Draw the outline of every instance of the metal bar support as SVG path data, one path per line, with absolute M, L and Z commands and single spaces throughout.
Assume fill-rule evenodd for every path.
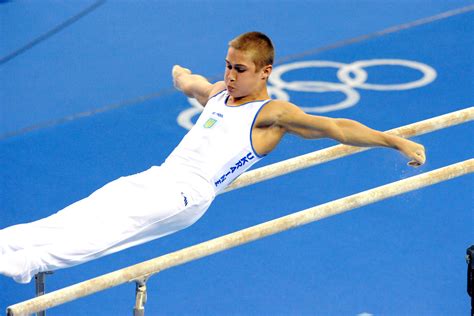
M 144 277 L 144 278 L 137 280 L 135 280 L 136 288 L 136 296 L 135 305 L 133 311 L 133 316 L 144 316 L 145 314 L 145 309 L 144 305 L 146 304 L 147 298 L 147 288 L 146 283 L 148 279 L 148 277 Z
M 467 291 L 470 297 L 471 301 L 471 316 L 474 316 L 474 245 L 472 245 L 466 250 L 467 272 Z
M 47 271 L 45 272 L 40 272 L 35 275 L 35 287 L 36 297 L 41 296 L 45 294 L 45 285 L 46 275 L 54 273 L 51 271 Z M 46 312 L 44 310 L 36 313 L 37 316 L 45 316 Z

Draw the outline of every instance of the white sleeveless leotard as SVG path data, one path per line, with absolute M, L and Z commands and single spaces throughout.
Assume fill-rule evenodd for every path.
M 203 215 L 216 195 L 247 169 L 262 158 L 255 151 L 252 145 L 251 132 L 253 124 L 260 110 L 269 100 L 251 102 L 238 106 L 227 106 L 228 92 L 222 91 L 211 98 L 195 125 L 160 167 L 154 166 L 143 172 L 112 181 L 85 198 L 48 217 L 31 223 L 15 225 L 0 230 L 0 273 L 13 278 L 16 282 L 27 283 L 38 272 L 61 269 L 79 264 L 158 238 L 168 235 L 191 225 Z
M 255 101 L 236 106 L 230 106 L 226 105 L 229 94 L 225 90 L 210 98 L 203 112 L 192 129 L 170 155 L 162 166 L 187 174 L 192 177 L 191 181 L 200 179 L 206 182 L 216 194 L 221 191 L 240 175 L 264 157 L 254 151 L 251 137 L 252 127 L 259 112 L 269 100 Z

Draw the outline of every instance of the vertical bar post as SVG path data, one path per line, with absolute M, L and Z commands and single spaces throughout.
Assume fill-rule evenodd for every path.
M 471 316 L 474 316 L 474 245 L 471 245 L 466 251 L 467 271 L 467 291 L 471 299 Z
M 41 296 L 45 294 L 45 282 L 46 276 L 47 274 L 51 274 L 54 272 L 50 271 L 46 271 L 48 272 L 40 272 L 35 275 L 35 287 L 36 297 Z M 37 316 L 45 316 L 46 312 L 44 310 L 36 313 Z
M 146 304 L 147 298 L 147 288 L 146 283 L 148 279 L 148 277 L 139 280 L 135 280 L 136 286 L 136 296 L 135 305 L 133 311 L 133 316 L 144 316 L 145 314 L 145 309 L 144 305 Z

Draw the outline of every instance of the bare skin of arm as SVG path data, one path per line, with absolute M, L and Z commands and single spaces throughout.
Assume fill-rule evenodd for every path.
M 200 75 L 194 74 L 188 69 L 182 67 L 178 65 L 175 65 L 172 70 L 172 74 L 174 86 L 179 90 L 189 97 L 195 98 L 201 105 L 205 106 L 211 96 L 225 89 L 226 87 L 223 81 L 212 84 L 204 77 Z
M 264 107 L 256 121 L 252 135 L 254 146 L 258 153 L 265 154 L 272 150 L 286 133 L 294 134 L 307 139 L 331 138 L 343 144 L 361 147 L 385 147 L 395 149 L 401 152 L 410 160 L 409 164 L 412 166 L 419 166 L 425 163 L 425 150 L 423 146 L 419 144 L 403 138 L 374 130 L 356 121 L 345 119 L 331 118 L 306 114 L 300 108 L 286 101 L 273 101 Z

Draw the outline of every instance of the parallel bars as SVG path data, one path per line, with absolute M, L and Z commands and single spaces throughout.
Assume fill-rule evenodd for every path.
M 24 315 L 44 310 L 127 282 L 147 279 L 152 275 L 166 269 L 253 241 L 328 217 L 341 213 L 388 198 L 474 172 L 474 159 L 469 159 L 464 161 L 382 186 L 304 210 L 214 239 L 119 270 L 16 304 L 7 308 L 8 315 Z M 268 179 L 297 170 L 362 151 L 367 149 L 342 145 L 339 145 L 254 170 L 243 175 L 235 181 L 228 191 Z M 409 137 L 426 133 L 472 120 L 474 115 L 474 107 L 465 109 L 388 131 L 399 136 Z

